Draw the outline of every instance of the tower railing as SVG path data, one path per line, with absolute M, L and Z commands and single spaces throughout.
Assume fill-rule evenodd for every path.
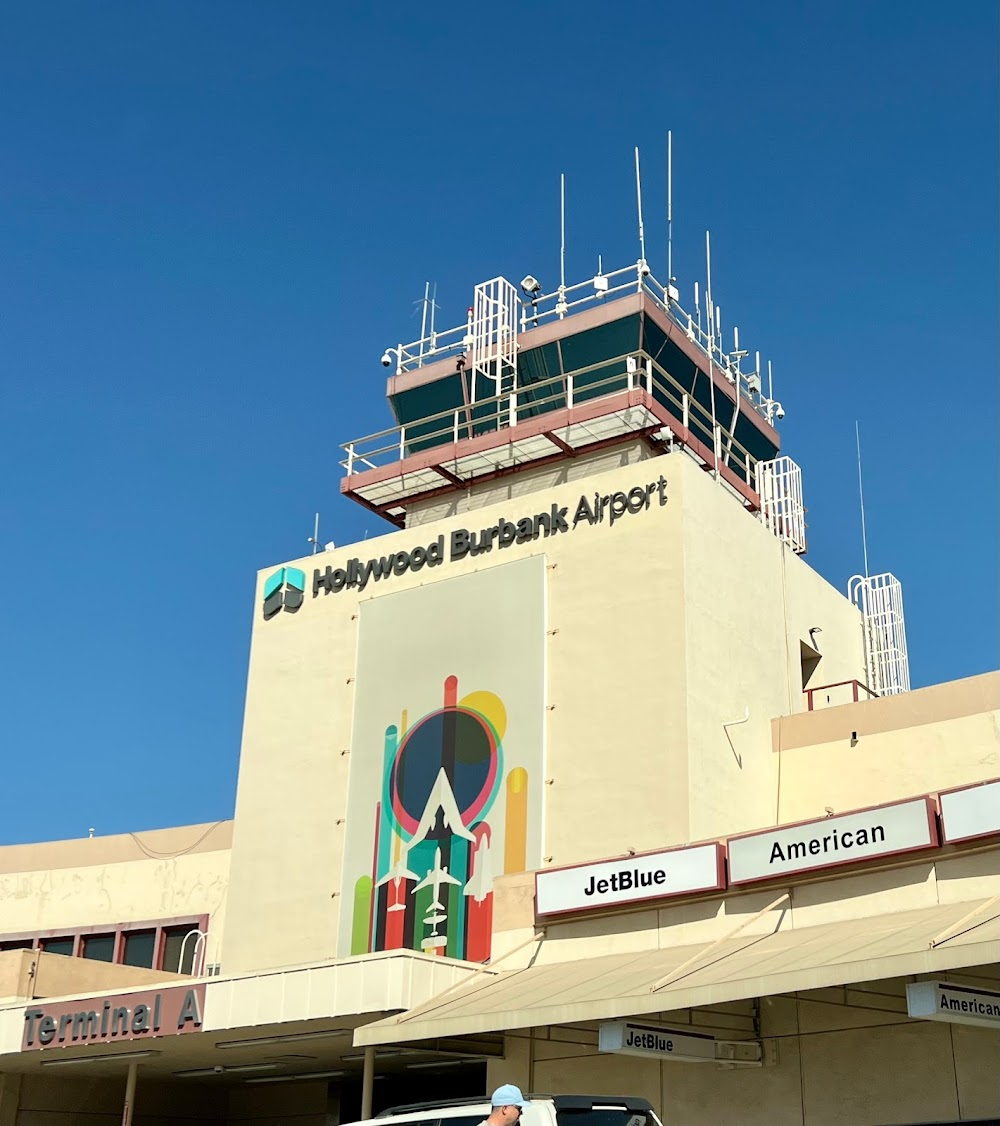
M 340 463 L 348 476 L 401 462 L 413 454 L 502 430 L 507 432 L 521 421 L 628 391 L 642 390 L 663 406 L 702 447 L 716 458 L 718 465 L 727 467 L 756 494 L 758 487 L 757 461 L 723 424 L 705 407 L 646 352 L 632 352 L 577 369 L 571 373 L 521 387 L 516 384 L 511 391 L 437 413 L 342 444 L 344 455 Z
M 868 685 L 880 696 L 899 694 L 910 690 L 910 682 L 901 585 L 895 576 L 888 572 L 878 575 L 854 575 L 848 583 L 848 595 L 862 613 Z
M 778 539 L 785 543 L 798 555 L 806 552 L 806 528 L 801 469 L 790 457 L 782 456 L 770 461 L 759 462 L 757 468 L 758 491 L 761 498 L 761 511 L 763 522 Z
M 636 293 L 645 293 L 719 369 L 723 375 L 758 412 L 765 414 L 766 401 L 761 396 L 760 373 L 741 371 L 739 355 L 725 352 L 719 335 L 711 335 L 702 328 L 699 316 L 687 312 L 676 297 L 676 291 L 662 284 L 650 273 L 647 265 L 641 261 L 553 291 L 520 297 L 512 284 L 500 278 L 476 287 L 477 292 L 501 282 L 506 289 L 499 304 L 506 308 L 510 291 L 521 310 L 516 316 L 520 334 L 553 320 L 561 320 L 585 309 L 606 304 Z M 402 374 L 449 357 L 467 356 L 475 347 L 482 315 L 477 305 L 478 296 L 474 295 L 465 324 L 398 345 L 388 351 L 396 357 L 396 375 Z

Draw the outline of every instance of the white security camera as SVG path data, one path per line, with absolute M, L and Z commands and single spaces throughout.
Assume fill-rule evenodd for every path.
M 785 412 L 782 406 L 778 405 L 775 411 L 775 416 L 779 421 L 785 417 Z
M 385 367 L 390 367 L 392 364 L 392 357 L 389 351 L 387 349 L 382 355 L 381 360 L 381 364 Z
M 522 280 L 520 284 L 523 291 L 530 295 L 538 294 L 541 290 L 541 284 L 536 278 L 531 275 L 527 275 Z

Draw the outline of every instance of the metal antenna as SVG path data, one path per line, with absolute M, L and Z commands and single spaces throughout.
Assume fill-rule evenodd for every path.
M 426 327 L 428 308 L 430 284 L 428 280 L 425 285 L 424 295 L 422 305 L 421 338 L 422 343 L 426 335 Z
M 568 307 L 565 297 L 566 293 L 565 276 L 565 249 L 566 245 L 565 234 L 565 174 L 560 174 L 560 284 L 558 290 L 558 298 L 555 308 L 558 318 L 563 319 L 568 311 Z
M 560 202 L 561 210 L 561 242 L 560 265 L 560 289 L 565 290 L 565 250 L 566 246 L 565 235 L 565 175 L 561 173 L 560 182 L 560 188 L 561 198 Z
M 635 163 L 638 217 L 639 236 L 640 246 L 640 255 L 642 263 L 646 263 L 644 243 L 644 231 L 642 210 L 641 187 L 639 156 L 639 150 L 637 146 L 635 149 Z
M 859 425 L 856 419 L 856 439 L 858 470 L 861 523 L 863 549 L 864 571 L 865 580 L 869 580 L 869 569 L 867 547 L 865 513 L 863 489 L 862 466 Z
M 425 281 L 425 287 L 422 308 L 422 314 L 419 355 L 422 363 L 424 348 L 424 342 L 426 338 L 426 327 L 430 284 L 429 281 Z
M 715 391 L 712 351 L 715 335 L 715 327 L 713 319 L 715 308 L 712 301 L 711 282 L 711 265 L 710 232 L 706 230 L 706 251 L 707 285 L 706 295 L 708 312 L 709 361 L 708 370 L 710 389 L 713 462 L 713 470 L 715 478 L 719 480 L 718 463 L 718 452 Z
M 668 130 L 667 145 L 667 234 L 668 248 L 667 278 L 668 288 L 674 281 L 672 270 L 672 132 Z
M 315 555 L 319 550 L 319 530 L 320 514 L 317 512 L 314 519 L 314 529 L 313 536 L 308 538 L 307 542 L 312 544 L 312 554 Z

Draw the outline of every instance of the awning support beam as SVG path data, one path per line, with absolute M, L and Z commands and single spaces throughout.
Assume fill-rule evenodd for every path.
M 472 971 L 469 977 L 455 983 L 447 989 L 436 995 L 423 1005 L 417 1007 L 399 1016 L 396 1023 L 401 1024 L 406 1021 L 433 1011 L 446 1003 L 447 995 L 457 988 L 466 986 L 484 973 L 495 974 L 497 966 L 509 956 L 534 943 L 543 941 L 546 935 L 545 929 L 543 928 L 536 932 L 528 939 L 507 951 L 497 959 L 491 962 L 483 964 Z
M 1000 895 L 996 895 L 982 903 L 938 935 L 929 942 L 929 948 L 933 949 L 961 933 L 964 926 L 974 918 L 1000 901 Z
M 650 993 L 655 993 L 681 976 L 685 970 L 702 959 L 706 955 L 735 936 L 786 900 L 790 901 L 790 892 L 785 892 L 755 914 L 742 922 L 739 926 L 720 937 L 654 983 L 650 988 Z

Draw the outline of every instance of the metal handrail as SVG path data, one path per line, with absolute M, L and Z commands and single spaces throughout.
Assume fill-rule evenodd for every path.
M 716 420 L 713 430 L 711 413 L 687 392 L 673 377 L 644 351 L 614 357 L 547 380 L 421 418 L 413 422 L 383 430 L 341 445 L 347 456 L 339 464 L 351 476 L 359 463 L 368 470 L 406 458 L 409 443 L 418 443 L 429 448 L 458 442 L 461 438 L 515 427 L 523 409 L 542 415 L 561 408 L 619 393 L 623 389 L 644 388 L 651 396 L 656 391 L 674 408 L 684 427 L 711 449 L 719 463 L 738 473 L 756 492 L 757 459 Z M 578 380 L 589 373 L 620 362 L 624 369 L 579 388 Z M 635 370 L 630 370 L 629 360 L 635 360 Z
M 718 338 L 711 337 L 650 272 L 646 263 L 641 260 L 635 264 L 597 275 L 609 283 L 607 289 L 595 290 L 593 278 L 523 300 L 519 326 L 522 333 L 551 319 L 562 319 L 585 306 L 612 301 L 636 292 L 645 292 L 670 318 L 721 372 L 730 384 L 739 388 L 739 393 L 759 412 L 764 413 L 766 403 L 761 392 L 759 372 L 743 373 L 737 360 L 724 351 Z M 441 331 L 408 343 L 401 343 L 388 351 L 397 357 L 396 375 L 418 369 L 426 363 L 466 352 L 471 344 L 471 323 Z
M 844 687 L 852 687 L 852 703 L 860 702 L 860 692 L 864 692 L 869 700 L 879 698 L 879 694 L 863 682 L 856 679 L 852 679 L 839 682 L 807 688 L 805 692 L 807 699 L 807 708 L 810 712 L 814 710 L 814 698 L 816 693 Z

